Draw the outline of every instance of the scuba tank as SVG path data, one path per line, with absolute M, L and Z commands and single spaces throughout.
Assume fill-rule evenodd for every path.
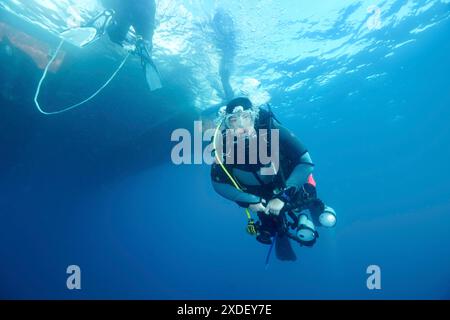
M 330 228 L 334 227 L 336 224 L 336 213 L 334 209 L 328 206 L 325 206 L 324 212 L 320 214 L 318 219 L 320 223 L 323 227 Z

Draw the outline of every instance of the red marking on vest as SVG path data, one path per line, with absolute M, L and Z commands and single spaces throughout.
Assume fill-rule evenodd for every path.
M 316 187 L 316 182 L 312 174 L 310 174 L 308 178 L 308 183 L 315 187 Z

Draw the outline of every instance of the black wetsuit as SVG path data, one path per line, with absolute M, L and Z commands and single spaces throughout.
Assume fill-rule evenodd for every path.
M 246 164 L 229 164 L 225 163 L 225 166 L 244 191 L 237 190 L 219 164 L 213 164 L 211 170 L 211 177 L 214 189 L 221 195 L 226 198 L 235 202 L 243 207 L 247 207 L 251 204 L 259 203 L 263 198 L 267 201 L 271 200 L 277 192 L 285 188 L 294 187 L 299 190 L 303 187 L 313 170 L 313 164 L 309 155 L 308 151 L 304 146 L 289 130 L 272 121 L 272 129 L 279 129 L 279 165 L 280 169 L 275 175 L 262 175 L 260 170 L 271 166 L 265 166 L 260 163 L 250 165 L 246 158 Z M 269 119 L 268 112 L 262 110 L 255 126 L 256 130 L 269 128 Z M 223 143 L 225 148 L 226 142 Z
M 285 255 L 279 255 L 280 259 L 292 261 L 295 256 L 285 235 L 289 228 L 296 228 L 300 219 L 294 212 L 302 212 L 308 209 L 314 223 L 318 223 L 317 218 L 324 209 L 324 205 L 317 197 L 315 185 L 309 183 L 309 179 L 312 173 L 314 165 L 307 149 L 290 131 L 272 120 L 267 111 L 261 110 L 255 126 L 255 130 L 264 129 L 279 129 L 279 169 L 276 174 L 268 175 L 261 174 L 261 168 L 271 169 L 272 165 L 254 164 L 249 164 L 246 152 L 246 164 L 226 164 L 226 158 L 233 158 L 233 153 L 226 153 L 226 141 L 224 141 L 225 167 L 238 184 L 241 190 L 237 189 L 231 180 L 219 164 L 213 163 L 211 170 L 211 178 L 213 187 L 217 193 L 245 208 L 252 204 L 267 202 L 275 198 L 280 198 L 285 204 L 282 215 L 269 215 L 263 212 L 258 212 L 259 221 L 256 225 L 258 233 L 257 240 L 266 244 L 271 244 L 270 238 L 277 235 L 277 256 L 280 251 L 280 245 L 285 248 Z M 304 245 L 311 246 L 315 243 L 315 239 L 309 242 L 300 242 Z M 270 143 L 270 137 L 268 134 L 265 139 L 269 140 L 268 152 L 271 156 Z M 238 154 L 235 149 L 234 158 Z M 291 220 L 288 224 L 288 215 Z
M 260 129 L 279 129 L 279 168 L 276 174 L 263 175 L 260 169 L 273 167 L 261 163 L 249 164 L 248 152 L 245 153 L 245 164 L 236 164 L 237 149 L 232 156 L 228 152 L 228 157 L 234 157 L 234 164 L 230 164 L 225 161 L 224 165 L 242 190 L 238 190 L 219 164 L 213 163 L 211 170 L 211 176 L 213 187 L 217 193 L 245 208 L 252 204 L 261 203 L 263 199 L 267 202 L 279 196 L 284 192 L 290 192 L 292 196 L 291 201 L 286 204 L 285 209 L 291 209 L 287 212 L 292 218 L 296 219 L 291 210 L 296 209 L 300 210 L 309 209 L 312 214 L 310 204 L 317 199 L 315 187 L 307 182 L 312 173 L 314 165 L 305 146 L 287 129 L 272 120 L 267 111 L 261 110 L 255 126 L 258 133 Z M 276 216 L 258 212 L 258 241 L 269 244 L 268 235 L 273 236 L 280 233 L 280 227 L 286 224 L 280 222 L 287 217 L 283 214 Z M 269 141 L 267 148 L 270 156 L 272 151 L 270 147 L 270 134 L 263 138 Z M 224 154 L 227 154 L 226 145 L 226 139 L 224 139 Z
M 108 29 L 108 33 L 111 40 L 112 41 L 121 45 L 126 38 L 126 36 L 131 26 L 133 26 L 137 34 L 143 38 L 146 41 L 151 45 L 155 26 L 155 19 L 156 7 L 155 0 L 102 0 L 104 6 L 108 9 L 113 9 L 115 12 L 114 22 Z

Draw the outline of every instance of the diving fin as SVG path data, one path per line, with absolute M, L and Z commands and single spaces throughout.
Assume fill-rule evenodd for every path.
M 98 39 L 98 32 L 96 28 L 92 27 L 78 27 L 76 28 L 72 28 L 67 30 L 60 33 L 60 37 L 64 39 L 65 41 L 70 43 L 78 47 L 82 48 L 93 42 Z
M 142 39 L 140 36 L 136 41 L 135 47 L 136 47 L 135 53 L 140 56 L 142 65 L 144 69 L 146 80 L 149 87 L 150 91 L 154 91 L 162 88 L 160 73 L 159 72 L 151 57 L 151 47 L 152 47 L 151 43 Z
M 296 261 L 297 258 L 295 253 L 291 245 L 290 239 L 286 236 L 281 236 L 277 234 L 275 246 L 275 249 L 276 255 L 279 260 L 286 261 Z
M 147 59 L 147 60 L 144 66 L 147 83 L 151 91 L 154 91 L 162 88 L 162 85 L 160 75 L 158 70 L 156 66 L 151 59 Z

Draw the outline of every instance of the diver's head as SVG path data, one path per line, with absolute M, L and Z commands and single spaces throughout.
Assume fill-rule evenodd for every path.
M 219 112 L 219 116 L 224 125 L 226 129 L 232 130 L 236 135 L 245 137 L 249 136 L 254 135 L 255 131 L 255 122 L 257 118 L 259 113 L 259 109 L 253 105 L 249 99 L 245 97 L 240 97 L 232 100 L 225 106 L 221 108 Z
M 249 110 L 253 108 L 253 105 L 251 101 L 246 97 L 239 97 L 232 100 L 227 104 L 226 109 L 227 114 L 230 114 L 234 112 L 235 108 L 240 107 L 242 107 L 243 110 Z
M 218 9 L 215 14 L 213 20 L 213 25 L 216 31 L 220 33 L 220 35 L 225 36 L 233 36 L 235 32 L 234 23 L 233 19 L 230 13 L 229 13 L 223 9 Z

